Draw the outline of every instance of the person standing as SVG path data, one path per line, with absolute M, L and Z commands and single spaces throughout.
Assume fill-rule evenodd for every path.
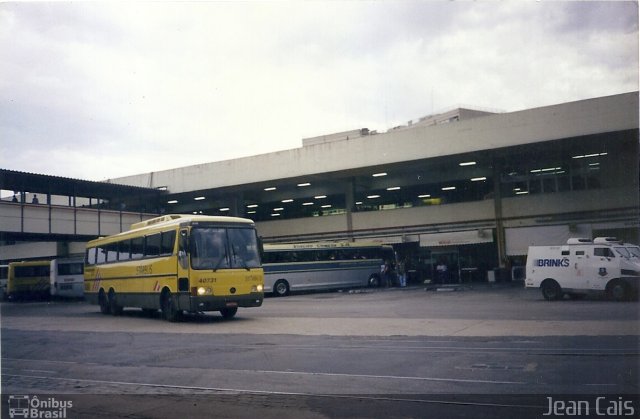
M 441 284 L 445 284 L 447 281 L 448 272 L 448 268 L 444 260 L 440 260 L 436 268 L 437 275 L 439 280 Z
M 406 287 L 406 282 L 407 278 L 406 273 L 406 261 L 403 257 L 398 263 L 397 267 L 399 279 L 399 286 L 402 287 Z

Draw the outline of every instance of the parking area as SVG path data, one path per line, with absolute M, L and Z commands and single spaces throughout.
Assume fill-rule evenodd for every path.
M 360 289 L 266 298 L 262 308 L 241 309 L 232 321 L 224 320 L 216 312 L 188 316 L 180 323 L 170 324 L 144 314 L 138 309 L 126 309 L 121 318 L 101 315 L 97 307 L 80 301 L 23 302 L 2 304 L 2 327 L 26 330 L 98 331 L 131 331 L 161 333 L 252 334 L 281 334 L 349 336 L 575 336 L 638 335 L 638 302 L 613 302 L 598 298 L 586 298 L 581 300 L 545 301 L 538 290 L 524 289 L 520 283 L 495 285 L 483 284 L 461 287 L 451 290 L 439 290 L 417 286 L 409 288 Z
M 617 303 L 599 299 L 545 301 L 538 290 L 527 290 L 516 284 L 480 284 L 442 292 L 422 287 L 348 290 L 267 298 L 262 307 L 240 310 L 235 318 L 226 321 L 218 312 L 187 316 L 183 322 L 170 323 L 136 309 L 126 309 L 121 316 L 102 315 L 97 307 L 81 301 L 37 301 L 0 304 L 2 335 L 2 394 L 50 397 L 74 403 L 67 417 L 174 418 L 178 416 L 203 417 L 274 417 L 316 418 L 355 417 L 508 417 L 539 418 L 546 411 L 548 396 L 579 394 L 594 402 L 602 395 L 621 395 L 638 409 L 636 394 L 638 382 L 638 302 Z M 2 399 L 2 413 L 8 415 L 9 400 Z

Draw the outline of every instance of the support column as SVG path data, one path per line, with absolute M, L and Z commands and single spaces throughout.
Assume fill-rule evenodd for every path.
M 231 197 L 230 208 L 230 215 L 238 217 L 245 217 L 244 195 L 242 192 L 238 192 Z
M 345 194 L 346 225 L 347 229 L 347 237 L 348 241 L 353 241 L 353 225 L 352 214 L 355 207 L 355 181 L 352 176 L 345 184 L 344 192 Z
M 506 242 L 503 222 L 502 205 L 501 182 L 501 174 L 503 171 L 503 163 L 502 159 L 496 158 L 493 162 L 494 201 L 494 213 L 496 229 L 496 237 L 499 267 L 504 269 L 507 258 L 506 251 Z

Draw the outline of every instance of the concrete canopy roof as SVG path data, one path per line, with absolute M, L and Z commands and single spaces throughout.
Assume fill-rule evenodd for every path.
M 49 194 L 56 195 L 89 197 L 107 199 L 120 198 L 128 196 L 158 196 L 162 193 L 158 189 L 103 182 L 98 182 L 55 176 L 0 169 L 0 189 L 12 191 L 27 191 L 33 193 Z
M 638 129 L 638 91 L 623 94 L 567 103 L 508 113 L 489 115 L 447 124 L 431 126 L 416 126 L 405 129 L 339 141 L 311 145 L 299 148 L 254 156 L 137 175 L 115 179 L 119 183 L 141 186 L 148 185 L 154 187 L 167 186 L 170 194 L 262 183 L 272 180 L 304 178 L 311 175 L 354 170 L 385 165 L 533 144 L 560 139 L 587 136 L 607 132 Z

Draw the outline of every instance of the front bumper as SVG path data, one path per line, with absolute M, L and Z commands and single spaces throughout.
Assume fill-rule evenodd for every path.
M 194 296 L 185 293 L 178 296 L 178 308 L 189 312 L 218 311 L 227 308 L 252 307 L 260 307 L 264 299 L 264 293 L 251 293 L 246 295 L 238 296 L 231 295 L 227 296 Z

